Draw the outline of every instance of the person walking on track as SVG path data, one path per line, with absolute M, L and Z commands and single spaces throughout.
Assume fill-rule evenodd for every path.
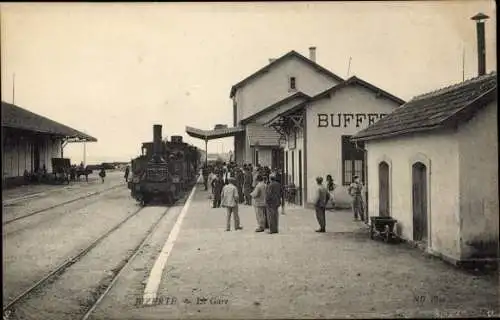
M 125 178 L 125 182 L 128 182 L 128 179 L 130 171 L 130 167 L 128 166 L 126 166 L 124 177 Z
M 226 227 L 226 231 L 231 231 L 230 226 L 231 218 L 232 214 L 234 218 L 234 229 L 239 230 L 243 229 L 240 224 L 240 221 L 238 211 L 238 192 L 235 179 L 231 176 L 228 180 L 228 184 L 225 185 L 222 190 L 222 195 L 221 206 L 226 208 L 227 212 Z
M 103 184 L 104 182 L 104 180 L 106 176 L 106 173 L 104 167 L 101 167 L 101 169 L 99 173 L 100 178 L 101 176 L 102 182 Z
M 322 177 L 316 177 L 317 186 L 314 201 L 316 216 L 318 223 L 320 227 L 316 232 L 322 233 L 326 232 L 326 217 L 325 213 L 326 209 L 326 205 L 330 197 L 327 189 L 322 185 L 323 179 Z
M 258 175 L 256 179 L 257 180 L 257 184 L 255 188 L 251 193 L 251 197 L 253 198 L 254 208 L 255 208 L 257 224 L 258 226 L 255 232 L 262 232 L 265 230 L 266 216 L 265 218 L 266 210 L 266 186 L 261 175 Z
M 267 217 L 267 221 L 269 225 L 269 234 L 278 233 L 278 218 L 279 220 L 278 210 L 281 204 L 281 192 L 282 192 L 280 183 L 277 180 L 276 175 L 272 175 L 269 177 L 271 181 L 267 186 L 266 191 L 266 204 L 267 206 L 266 211 Z

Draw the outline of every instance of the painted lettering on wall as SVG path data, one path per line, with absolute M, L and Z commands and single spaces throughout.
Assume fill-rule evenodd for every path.
M 317 116 L 318 122 L 317 127 L 332 127 L 336 128 L 354 126 L 358 128 L 363 126 L 363 124 L 371 125 L 381 118 L 387 115 L 384 113 L 334 113 L 329 114 L 323 113 L 319 113 Z

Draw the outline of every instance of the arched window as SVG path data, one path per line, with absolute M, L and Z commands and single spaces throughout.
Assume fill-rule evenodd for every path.
M 427 210 L 428 212 L 427 203 L 427 192 L 428 188 L 427 175 L 427 167 L 424 163 L 417 161 L 412 166 L 412 199 L 413 221 L 413 239 L 416 241 L 426 241 L 428 231 L 427 224 Z

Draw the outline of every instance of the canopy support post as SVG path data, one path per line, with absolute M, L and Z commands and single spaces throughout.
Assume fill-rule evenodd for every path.
M 207 149 L 208 143 L 208 138 L 209 137 L 205 136 L 205 150 L 206 154 L 205 163 L 205 167 L 208 167 L 208 147 Z

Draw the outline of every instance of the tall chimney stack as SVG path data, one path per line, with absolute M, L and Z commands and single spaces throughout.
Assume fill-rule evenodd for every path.
M 478 61 L 478 76 L 483 76 L 486 72 L 486 65 L 485 36 L 485 32 L 484 21 L 490 17 L 482 13 L 479 13 L 474 16 L 470 19 L 476 21 L 477 33 L 477 39 Z
M 160 155 L 161 153 L 162 133 L 162 125 L 156 124 L 157 125 L 153 125 L 153 154 L 156 155 Z
M 312 46 L 313 47 L 309 47 L 309 59 L 313 61 L 314 62 L 316 62 L 316 47 Z

